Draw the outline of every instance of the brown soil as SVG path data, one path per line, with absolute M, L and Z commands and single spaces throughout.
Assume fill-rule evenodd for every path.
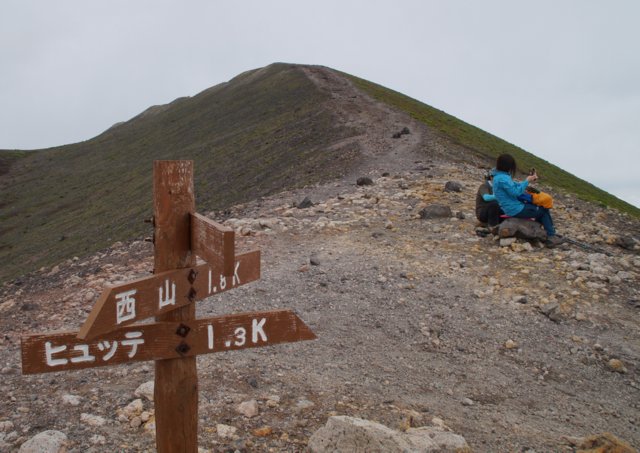
M 559 231 L 605 250 L 611 257 L 566 245 L 559 248 L 500 247 L 493 238 L 476 236 L 473 202 L 483 172 L 474 164 L 454 163 L 449 156 L 464 153 L 409 118 L 382 107 L 352 89 L 348 82 L 321 68 L 310 68 L 307 75 L 334 94 L 334 110 L 346 124 L 363 130 L 358 143 L 371 159 L 358 172 L 329 184 L 287 192 L 231 209 L 225 222 L 237 229 L 237 249 L 262 249 L 262 280 L 198 303 L 198 317 L 272 309 L 292 309 L 316 332 L 316 341 L 202 356 L 198 360 L 200 392 L 200 446 L 213 451 L 303 451 L 310 436 L 331 414 L 351 415 L 381 422 L 393 428 L 442 423 L 465 438 L 475 452 L 575 451 L 575 438 L 609 431 L 634 446 L 640 445 L 640 314 L 639 289 L 640 259 L 637 252 L 612 245 L 619 235 L 638 235 L 638 221 L 557 195 L 554 215 Z M 118 420 L 117 411 L 133 400 L 136 387 L 153 378 L 153 363 L 141 363 L 83 371 L 21 376 L 19 337 L 27 333 L 79 328 L 104 285 L 148 274 L 152 267 L 152 248 L 146 243 L 119 244 L 91 258 L 66 262 L 6 285 L 0 298 L 2 371 L 0 421 L 11 421 L 15 432 L 4 444 L 9 452 L 40 431 L 56 428 L 69 436 L 69 452 L 154 451 L 154 438 L 143 429 Z M 450 206 L 457 217 L 434 220 L 419 220 L 419 209 L 434 202 Z M 261 414 L 249 420 L 235 411 L 238 404 L 251 398 L 258 401 Z M 96 428 L 80 421 L 82 412 L 103 416 L 107 423 Z M 236 438 L 224 439 L 216 434 L 217 423 L 237 427 Z M 444 192 L 444 184 L 451 179 L 461 183 L 462 193 Z M 79 406 L 64 405 L 61 398 L 68 393 L 80 397 Z M 375 185 L 357 187 L 356 176 L 371 176 Z M 309 209 L 294 208 L 306 195 L 316 204 Z M 395 140 L 390 136 L 406 126 L 412 132 Z M 266 436 L 255 435 L 254 428 L 271 427 Z M 153 410 L 153 403 L 144 400 L 145 410 Z

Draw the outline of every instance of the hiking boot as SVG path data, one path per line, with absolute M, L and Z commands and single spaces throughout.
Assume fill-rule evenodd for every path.
M 564 241 L 563 239 L 559 237 L 554 235 L 547 238 L 545 242 L 545 246 L 548 248 L 553 248 L 558 246 L 565 242 Z

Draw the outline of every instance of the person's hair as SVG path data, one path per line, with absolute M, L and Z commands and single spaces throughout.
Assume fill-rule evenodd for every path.
M 496 167 L 497 170 L 509 173 L 513 176 L 516 171 L 516 163 L 514 158 L 509 154 L 502 154 L 497 158 Z

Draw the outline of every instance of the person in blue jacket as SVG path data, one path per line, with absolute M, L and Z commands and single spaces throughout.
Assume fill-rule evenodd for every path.
M 516 163 L 514 158 L 508 154 L 501 154 L 497 160 L 495 174 L 493 178 L 493 192 L 495 197 L 504 213 L 510 217 L 523 218 L 531 218 L 542 224 L 547 234 L 546 246 L 553 247 L 563 242 L 557 236 L 549 210 L 543 207 L 528 203 L 523 202 L 519 197 L 526 193 L 526 189 L 530 182 L 535 182 L 538 178 L 536 173 L 530 175 L 520 183 L 513 180 L 516 170 Z

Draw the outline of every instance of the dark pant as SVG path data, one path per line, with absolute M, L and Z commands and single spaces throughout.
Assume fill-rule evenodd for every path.
M 477 217 L 480 222 L 487 223 L 489 227 L 497 226 L 501 220 L 500 216 L 504 212 L 501 210 L 497 201 L 492 201 L 487 203 L 476 211 Z
M 549 237 L 555 235 L 555 231 L 552 219 L 548 209 L 536 205 L 525 203 L 523 210 L 519 213 L 511 217 L 524 218 L 533 218 L 538 222 L 542 224 L 546 232 Z

